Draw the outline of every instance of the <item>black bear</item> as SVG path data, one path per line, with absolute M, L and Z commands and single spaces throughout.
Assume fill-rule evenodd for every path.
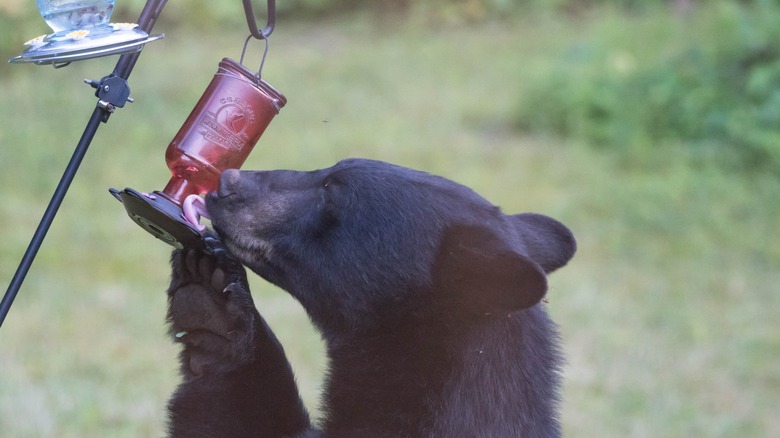
M 171 437 L 552 437 L 561 435 L 558 413 L 561 356 L 557 331 L 540 303 L 547 290 L 546 274 L 566 264 L 576 251 L 572 233 L 556 220 L 536 214 L 507 215 L 468 188 L 441 177 L 377 161 L 353 159 L 316 171 L 225 171 L 218 190 L 205 196 L 214 231 L 206 239 L 208 251 L 175 251 L 168 314 L 173 338 L 184 345 L 181 357 L 183 381 L 169 402 Z M 300 398 L 284 350 L 254 306 L 242 264 L 298 299 L 323 337 L 329 361 L 319 424 L 313 426 Z

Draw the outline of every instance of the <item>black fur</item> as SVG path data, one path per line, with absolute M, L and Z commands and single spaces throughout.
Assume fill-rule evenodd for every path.
M 181 333 L 183 382 L 170 401 L 171 436 L 248 437 L 315 436 L 338 437 L 547 437 L 560 435 L 557 407 L 561 358 L 556 330 L 539 302 L 547 291 L 546 274 L 566 264 L 575 251 L 575 240 L 565 226 L 546 216 L 531 214 L 508 216 L 466 187 L 440 177 L 376 161 L 347 159 L 328 169 L 313 171 L 224 172 L 219 190 L 207 195 L 207 205 L 220 240 L 210 237 L 211 255 L 191 251 L 174 253 L 169 315 L 173 334 Z M 322 406 L 324 417 L 316 429 L 311 427 L 282 348 L 253 306 L 242 264 L 290 293 L 301 302 L 326 342 L 329 366 Z
M 241 437 L 245 436 L 272 437 L 290 435 L 308 427 L 309 419 L 297 392 L 292 371 L 282 349 L 272 332 L 255 308 L 248 287 L 244 269 L 223 250 L 217 240 L 210 238 L 211 254 L 188 251 L 175 251 L 172 258 L 173 276 L 170 288 L 168 317 L 175 340 L 184 346 L 180 358 L 183 381 L 169 403 L 170 435 L 177 437 Z

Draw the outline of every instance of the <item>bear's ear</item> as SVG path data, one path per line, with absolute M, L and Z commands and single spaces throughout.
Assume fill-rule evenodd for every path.
M 455 301 L 455 306 L 471 312 L 485 313 L 512 312 L 530 307 L 538 303 L 547 292 L 547 281 L 543 270 L 537 263 L 513 250 L 498 235 L 485 227 L 458 225 L 445 230 L 433 272 L 435 285 L 446 301 Z
M 508 216 L 509 220 L 514 224 L 527 248 L 529 256 L 543 268 L 545 272 L 549 273 L 565 265 L 573 256 L 576 250 L 576 242 L 574 236 L 568 228 L 554 219 L 540 214 L 530 213 L 524 213 Z

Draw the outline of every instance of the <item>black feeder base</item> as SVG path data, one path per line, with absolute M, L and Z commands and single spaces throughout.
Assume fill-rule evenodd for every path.
M 121 191 L 111 188 L 110 193 L 123 204 L 130 218 L 142 228 L 160 240 L 176 248 L 203 249 L 202 234 L 188 222 L 183 217 L 181 208 L 158 191 L 151 194 L 140 193 L 130 188 Z

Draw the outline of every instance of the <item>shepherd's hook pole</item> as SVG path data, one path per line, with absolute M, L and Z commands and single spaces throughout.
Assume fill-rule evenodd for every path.
M 1 327 L 49 229 L 60 206 L 94 137 L 101 122 L 107 122 L 111 111 L 99 102 L 92 115 L 53 195 L 7 290 L 0 304 L 0 327 Z M 139 28 L 149 35 L 167 0 L 148 0 L 137 22 Z M 126 81 L 131 73 L 141 51 L 123 55 L 119 59 L 112 75 Z

